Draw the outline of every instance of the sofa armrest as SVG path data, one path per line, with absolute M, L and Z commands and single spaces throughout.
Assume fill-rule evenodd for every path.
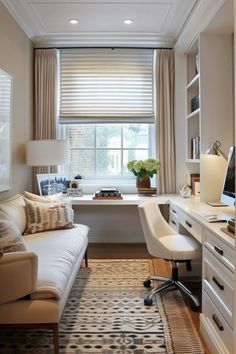
M 38 258 L 36 254 L 32 252 L 14 252 L 10 253 L 5 253 L 0 256 L 0 304 L 6 303 L 18 299 L 27 295 L 31 293 L 35 290 L 37 282 L 38 268 Z

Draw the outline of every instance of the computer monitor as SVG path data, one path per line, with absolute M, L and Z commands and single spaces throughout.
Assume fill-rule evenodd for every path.
M 227 168 L 223 185 L 223 188 L 221 196 L 221 202 L 225 204 L 230 206 L 234 206 L 235 204 L 235 146 L 234 146 L 230 148 L 228 156 Z

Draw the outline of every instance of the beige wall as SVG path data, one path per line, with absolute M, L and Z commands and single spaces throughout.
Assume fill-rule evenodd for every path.
M 17 193 L 21 193 L 24 189 L 31 190 L 32 183 L 31 174 L 31 169 L 25 165 L 25 143 L 32 138 L 33 112 L 33 44 L 6 9 L 0 1 L 0 68 L 8 72 L 13 78 L 13 92 L 12 127 L 12 189 L 8 191 L 0 193 L 0 200 L 5 199 Z

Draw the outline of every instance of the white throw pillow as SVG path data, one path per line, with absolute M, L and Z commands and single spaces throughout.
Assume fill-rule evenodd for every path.
M 0 219 L 7 219 L 14 222 L 17 227 L 21 233 L 22 234 L 23 234 L 26 226 L 25 204 L 23 196 L 18 194 L 11 198 L 7 200 L 0 202 L 0 211 L 2 215 Z
M 41 203 L 29 200 L 25 198 L 26 216 L 26 229 L 24 234 L 29 234 L 51 230 L 62 229 L 68 229 L 74 227 L 74 212 L 72 208 L 68 204 L 58 203 Z
M 19 230 L 13 222 L 6 220 L 0 220 L 0 253 L 13 252 L 26 251 L 26 247 L 23 239 L 21 234 Z

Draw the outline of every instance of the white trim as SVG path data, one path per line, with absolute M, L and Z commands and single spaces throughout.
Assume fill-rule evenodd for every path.
M 175 45 L 175 49 L 183 52 L 187 52 L 192 45 L 196 40 L 199 33 L 203 31 L 212 20 L 216 14 L 223 5 L 226 0 L 200 0 L 197 4 L 192 15 L 189 19 L 184 28 L 180 36 Z
M 150 47 L 154 48 L 163 47 L 172 48 L 174 44 L 173 38 L 155 34 L 151 33 L 132 33 L 134 34 L 126 33 L 112 33 L 93 32 L 89 33 L 72 33 L 64 34 L 56 33 L 52 35 L 48 35 L 36 36 L 31 39 L 35 42 L 35 47 L 82 47 L 103 47 L 107 46 L 138 47 Z

